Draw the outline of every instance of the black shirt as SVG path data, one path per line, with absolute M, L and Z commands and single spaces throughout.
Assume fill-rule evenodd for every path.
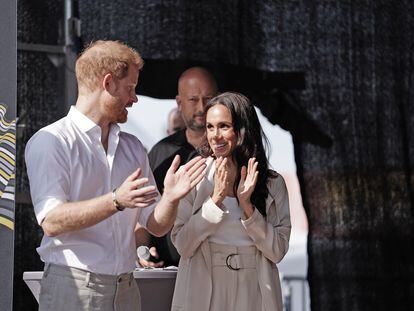
M 183 165 L 199 154 L 194 147 L 188 143 L 186 138 L 185 129 L 173 134 L 159 141 L 151 150 L 148 156 L 151 168 L 159 191 L 162 193 L 164 188 L 164 180 L 166 173 L 170 166 L 176 154 L 179 154 L 181 160 L 180 165 Z M 161 260 L 164 260 L 165 267 L 171 265 L 178 266 L 179 259 L 180 257 L 171 241 L 170 234 L 169 232 L 168 234 L 160 238 L 154 237 L 151 238 L 151 245 L 156 247 Z

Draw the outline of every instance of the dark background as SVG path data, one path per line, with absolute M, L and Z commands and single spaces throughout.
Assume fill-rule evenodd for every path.
M 136 48 L 146 62 L 137 90 L 139 94 L 162 98 L 173 98 L 176 93 L 176 79 L 182 70 L 193 64 L 207 65 L 217 76 L 222 90 L 236 90 L 248 95 L 273 124 L 279 124 L 293 134 L 296 160 L 304 205 L 309 221 L 309 278 L 312 310 L 414 310 L 414 189 L 413 185 L 414 143 L 413 79 L 414 75 L 414 5 L 412 1 L 250 1 L 246 0 L 208 1 L 82 0 L 77 11 L 82 22 L 82 44 L 98 39 L 118 39 Z M 21 280 L 23 271 L 43 269 L 36 252 L 42 233 L 35 221 L 32 207 L 27 199 L 28 185 L 23 156 L 25 143 L 35 131 L 65 114 L 65 110 L 59 100 L 56 69 L 44 54 L 18 51 L 18 115 L 25 114 L 26 126 L 20 133 L 17 164 L 17 189 L 20 194 L 16 210 L 14 310 L 27 310 L 28 303 L 35 309 L 36 305 L 29 291 Z M 18 5 L 18 41 L 26 43 L 59 44 L 59 24 L 63 16 L 62 1 L 48 0 L 37 1 L 19 0 Z

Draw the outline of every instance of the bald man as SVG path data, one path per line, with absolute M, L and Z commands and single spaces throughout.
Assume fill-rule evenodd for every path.
M 156 144 L 149 153 L 149 159 L 159 191 L 162 193 L 164 189 L 163 180 L 168 168 L 177 153 L 184 164 L 198 155 L 196 150 L 203 141 L 205 130 L 205 121 L 204 108 L 208 101 L 217 95 L 218 90 L 216 81 L 214 77 L 207 69 L 200 67 L 192 67 L 183 72 L 180 77 L 178 83 L 178 94 L 176 98 L 177 107 L 187 128 L 165 138 Z M 140 243 L 147 245 L 152 246 L 150 250 L 153 257 L 158 257 L 160 261 L 156 263 L 140 260 L 142 266 L 160 267 L 174 265 L 178 267 L 179 255 L 171 242 L 170 235 L 159 238 L 152 236 L 150 240 L 143 229 L 140 235 Z
M 136 251 L 135 227 L 140 226 L 146 228 L 155 235 L 162 236 L 171 229 L 176 216 L 178 203 L 203 177 L 205 168 L 204 159 L 194 159 L 186 164 L 183 169 L 179 169 L 179 157 L 175 158 L 167 171 L 164 183 L 165 187 L 163 197 L 159 197 L 146 153 L 140 141 L 134 136 L 120 131 L 118 124 L 127 121 L 127 107 L 138 101 L 135 91 L 143 61 L 135 50 L 117 41 L 98 41 L 93 43 L 81 54 L 76 63 L 76 75 L 79 89 L 76 105 L 72 106 L 67 116 L 40 130 L 27 142 L 25 157 L 33 204 L 37 220 L 45 234 L 37 251 L 45 264 L 39 301 L 39 310 L 89 310 L 97 308 L 104 311 L 125 310 L 140 310 L 140 295 L 132 273 L 135 267 Z

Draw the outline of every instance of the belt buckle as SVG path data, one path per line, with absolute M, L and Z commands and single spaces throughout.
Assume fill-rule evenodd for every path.
M 231 266 L 230 261 L 233 256 L 238 255 L 239 254 L 231 253 L 233 254 L 229 254 L 226 259 L 226 264 L 229 269 L 236 271 L 240 270 L 240 268 L 235 268 Z

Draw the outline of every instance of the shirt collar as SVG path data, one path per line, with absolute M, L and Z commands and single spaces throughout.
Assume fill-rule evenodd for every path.
M 76 108 L 75 106 L 71 106 L 68 116 L 81 131 L 99 139 L 101 139 L 101 128 L 94 122 Z M 113 140 L 115 144 L 115 150 L 119 140 L 118 138 L 120 134 L 120 126 L 117 124 L 112 124 L 110 128 L 108 140 L 109 139 L 110 144 Z
M 120 126 L 117 124 L 112 124 L 110 130 L 109 134 L 118 137 L 120 133 Z
M 96 127 L 98 127 L 99 126 L 81 112 L 74 106 L 71 106 L 68 116 L 80 130 L 86 133 L 92 129 Z

